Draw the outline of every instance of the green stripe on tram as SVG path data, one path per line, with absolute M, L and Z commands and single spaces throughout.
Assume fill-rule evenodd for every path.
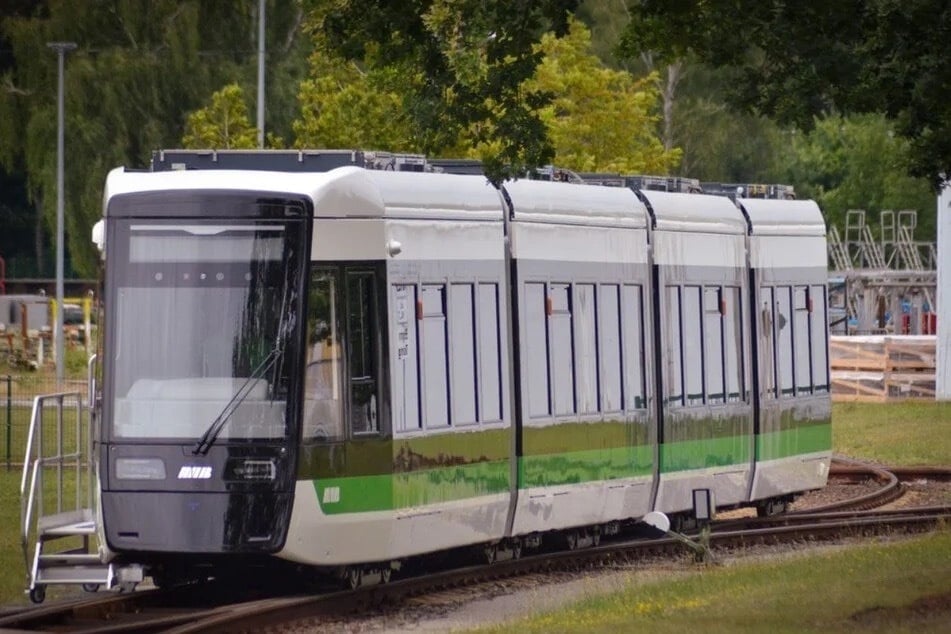
M 644 476 L 648 476 L 652 473 L 653 449 L 648 445 L 609 448 L 524 456 L 519 459 L 519 488 L 563 485 Z
M 314 479 L 315 490 L 322 510 L 327 515 L 404 509 L 508 492 L 510 486 L 510 462 L 506 459 L 437 467 L 401 473 Z M 648 476 L 652 473 L 653 450 L 648 444 L 532 455 L 519 458 L 518 475 L 519 488 L 557 486 Z M 748 464 L 751 460 L 749 437 L 741 435 L 666 443 L 660 446 L 661 472 L 666 473 Z M 772 460 L 831 450 L 831 424 L 818 424 L 762 434 L 756 437 L 755 447 L 757 460 Z
M 812 425 L 805 425 L 781 431 L 763 433 L 756 437 L 756 452 L 757 460 L 763 461 L 780 459 L 802 454 L 807 454 L 825 451 L 831 451 L 832 443 L 832 428 L 830 422 Z
M 508 460 L 430 468 L 402 473 L 330 478 L 323 478 L 313 481 L 319 503 L 323 512 L 329 515 L 335 514 L 398 510 L 508 492 L 510 487 L 510 469 Z

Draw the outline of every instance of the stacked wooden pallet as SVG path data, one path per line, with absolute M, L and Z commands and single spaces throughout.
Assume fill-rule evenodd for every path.
M 932 335 L 913 336 L 897 335 L 875 335 L 871 336 L 831 336 L 830 341 L 830 364 L 833 401 L 865 401 L 880 402 L 910 398 L 935 399 L 935 365 L 936 337 Z

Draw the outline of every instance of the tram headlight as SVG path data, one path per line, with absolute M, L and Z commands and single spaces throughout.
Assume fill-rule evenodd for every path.
M 156 458 L 117 458 L 115 462 L 115 468 L 116 478 L 122 480 L 164 480 L 166 477 L 166 471 L 164 462 L 160 459 Z

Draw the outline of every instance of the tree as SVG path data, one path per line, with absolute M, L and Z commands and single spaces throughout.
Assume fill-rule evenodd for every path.
M 474 135 L 475 142 L 489 152 L 484 157 L 486 170 L 495 178 L 524 173 L 526 167 L 550 163 L 553 153 L 537 111 L 549 102 L 550 96 L 524 89 L 524 82 L 533 75 L 541 56 L 535 45 L 546 31 L 565 32 L 568 14 L 577 4 L 576 0 L 415 0 L 399 3 L 341 0 L 331 3 L 311 2 L 313 28 L 322 35 L 330 49 L 347 59 L 360 61 L 369 68 L 390 68 L 405 87 L 404 106 L 423 152 L 435 155 L 445 148 L 454 147 L 462 133 Z
M 543 36 L 539 49 L 545 54 L 533 78 L 526 83 L 527 90 L 555 94 L 553 103 L 541 109 L 540 116 L 547 126 L 555 151 L 555 162 L 558 166 L 581 171 L 605 171 L 627 173 L 667 174 L 678 163 L 680 150 L 665 148 L 657 134 L 658 110 L 660 90 L 656 73 L 636 81 L 628 72 L 607 69 L 591 51 L 590 31 L 581 23 L 572 19 L 568 35 L 559 39 L 552 33 Z
M 67 252 L 76 272 L 87 277 L 95 274 L 98 258 L 89 238 L 91 225 L 101 216 L 102 187 L 109 170 L 119 165 L 146 166 L 153 150 L 180 144 L 187 112 L 197 109 L 214 89 L 253 75 L 257 3 L 218 3 L 193 0 L 134 0 L 106 3 L 49 0 L 3 16 L 0 28 L 15 62 L 0 69 L 0 163 L 8 173 L 22 174 L 29 199 L 47 233 L 54 223 L 56 144 L 56 59 L 45 43 L 58 40 L 76 41 L 80 46 L 66 61 L 65 148 L 65 224 Z M 296 5 L 271 1 L 273 18 L 268 23 L 272 41 L 284 41 L 288 55 L 301 53 L 290 35 L 301 25 L 294 18 Z M 283 46 L 277 46 L 271 57 L 271 65 L 280 67 Z M 47 241 L 43 231 L 38 231 L 38 244 Z
M 257 147 L 257 128 L 250 123 L 242 89 L 238 84 L 233 83 L 212 94 L 209 105 L 191 113 L 187 117 L 182 145 L 187 148 L 205 148 L 228 149 L 253 148 Z
M 387 69 L 363 70 L 356 62 L 343 60 L 320 46 L 311 54 L 309 77 L 300 83 L 298 97 L 301 116 L 293 122 L 296 147 L 380 149 L 409 152 L 416 150 L 411 126 L 403 108 L 403 95 L 388 86 L 392 83 Z
M 707 0 L 703 2 L 669 2 L 665 0 L 639 0 L 631 5 L 631 19 L 620 46 L 627 56 L 651 50 L 669 59 L 690 57 L 730 71 L 730 100 L 735 104 L 808 129 L 816 116 L 837 111 L 844 114 L 882 112 L 895 122 L 896 131 L 911 142 L 910 173 L 929 178 L 936 187 L 951 171 L 951 64 L 947 64 L 947 43 L 951 37 L 951 5 L 941 0 L 916 0 L 908 3 L 891 0 L 849 0 L 842 2 L 807 0 L 792 3 L 781 0 Z
M 880 211 L 912 209 L 919 211 L 916 237 L 932 241 L 935 235 L 934 198 L 926 179 L 909 177 L 906 172 L 910 151 L 909 141 L 894 134 L 893 127 L 884 116 L 875 114 L 849 117 L 833 116 L 817 119 L 809 133 L 790 133 L 783 177 L 788 181 L 796 183 L 798 196 L 815 199 L 826 216 L 828 222 L 843 227 L 846 212 L 850 209 L 863 209 L 869 212 L 868 221 L 876 225 Z

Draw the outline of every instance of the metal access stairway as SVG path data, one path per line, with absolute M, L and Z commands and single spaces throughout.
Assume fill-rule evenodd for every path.
M 92 509 L 93 492 L 92 427 L 91 413 L 83 407 L 82 395 L 78 392 L 64 392 L 36 397 L 34 400 L 21 480 L 21 538 L 30 599 L 37 603 L 44 601 L 47 586 L 53 584 L 81 584 L 88 590 L 112 586 L 115 578 L 112 566 L 103 562 L 94 541 L 97 531 L 95 515 Z

